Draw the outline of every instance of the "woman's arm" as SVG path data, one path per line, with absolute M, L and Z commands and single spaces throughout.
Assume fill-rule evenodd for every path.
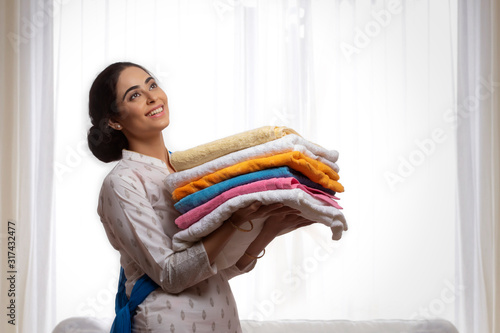
M 173 225 L 176 214 L 173 208 L 160 211 L 155 210 L 144 188 L 136 174 L 127 169 L 123 169 L 109 175 L 104 181 L 101 191 L 98 211 L 110 242 L 121 254 L 121 262 L 129 279 L 137 278 L 145 273 L 164 290 L 170 293 L 177 293 L 210 277 L 217 273 L 217 267 L 211 264 L 201 241 L 182 251 L 174 252 L 172 248 L 172 240 L 165 231 L 163 221 L 167 220 Z
M 202 240 L 210 262 L 212 265 L 216 258 L 224 248 L 236 231 L 237 232 L 242 232 L 237 229 L 238 227 L 247 228 L 246 224 L 250 227 L 248 221 L 269 216 L 283 216 L 297 211 L 289 207 L 285 207 L 281 204 L 263 205 L 259 202 L 254 202 L 254 203 L 233 213 L 229 219 L 225 221 L 223 225 Z

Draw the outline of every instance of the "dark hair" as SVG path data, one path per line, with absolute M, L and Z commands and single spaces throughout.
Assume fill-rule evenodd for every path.
M 93 155 L 103 162 L 109 162 L 118 160 L 122 158 L 122 149 L 128 149 L 129 146 L 128 141 L 122 131 L 116 130 L 109 126 L 109 119 L 114 120 L 118 118 L 119 114 L 116 103 L 116 86 L 120 75 L 123 70 L 129 67 L 137 67 L 149 73 L 146 69 L 139 65 L 129 62 L 118 62 L 110 65 L 103 70 L 95 79 L 90 89 L 89 96 L 89 114 L 92 125 L 87 134 L 88 145 Z

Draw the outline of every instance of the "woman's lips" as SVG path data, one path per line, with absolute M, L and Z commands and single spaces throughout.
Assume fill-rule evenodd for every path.
M 164 114 L 164 107 L 162 106 L 159 107 L 147 113 L 146 116 L 151 117 L 158 117 Z

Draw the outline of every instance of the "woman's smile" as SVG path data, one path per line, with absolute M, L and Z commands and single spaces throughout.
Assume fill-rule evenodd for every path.
M 164 111 L 164 106 L 162 105 L 159 106 L 154 108 L 145 115 L 149 117 L 153 117 L 155 118 L 160 117 L 166 114 Z

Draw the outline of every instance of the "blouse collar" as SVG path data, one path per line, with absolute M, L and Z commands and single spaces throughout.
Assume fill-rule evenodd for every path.
M 164 161 L 160 159 L 132 151 L 131 150 L 123 149 L 122 152 L 122 159 L 125 160 L 133 161 L 165 168 L 167 168 L 167 164 Z

